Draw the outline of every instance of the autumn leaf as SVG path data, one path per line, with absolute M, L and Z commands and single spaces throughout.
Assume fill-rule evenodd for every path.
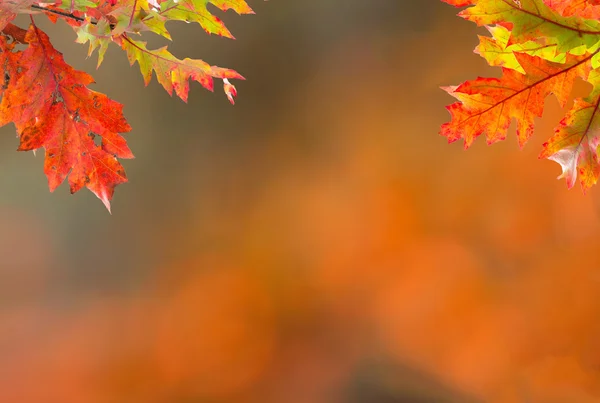
M 34 4 L 40 2 L 33 0 L 5 0 L 0 2 L 0 30 L 4 29 L 8 23 L 10 23 L 16 17 L 18 13 L 27 13 L 32 12 L 31 7 Z
M 521 148 L 534 132 L 534 118 L 542 115 L 545 99 L 551 93 L 557 97 L 560 103 L 564 107 L 571 92 L 574 81 L 577 77 L 588 78 L 591 56 L 579 57 L 569 55 L 565 64 L 552 63 L 540 58 L 522 53 L 515 53 L 516 61 L 528 74 L 524 75 L 512 69 L 503 68 L 503 76 L 499 78 L 480 78 L 466 82 L 457 87 L 446 87 L 445 90 L 460 101 L 447 107 L 452 117 L 451 121 L 442 126 L 441 133 L 451 143 L 461 138 L 464 139 L 465 148 L 469 147 L 478 136 L 485 133 L 489 144 L 505 139 L 507 131 L 513 118 L 517 120 L 517 136 Z
M 10 121 L 14 122 L 20 139 L 19 151 L 35 150 L 42 147 L 46 150 L 45 154 L 44 171 L 48 179 L 50 191 L 54 190 L 68 177 L 71 194 L 85 187 L 99 197 L 109 210 L 115 186 L 127 181 L 124 170 L 117 158 L 133 158 L 131 151 L 120 134 L 131 130 L 122 113 L 122 106 L 104 95 L 86 88 L 94 81 L 88 74 L 74 69 L 65 63 L 61 53 L 55 50 L 46 34 L 32 24 L 24 37 L 29 46 L 18 54 L 18 63 L 9 67 L 13 73 L 0 105 L 0 115 L 4 124 Z M 1 62 L 13 63 L 9 57 Z M 95 137 L 102 140 L 97 146 Z
M 207 8 L 209 2 L 225 11 L 232 9 L 239 14 L 252 14 L 254 13 L 245 1 L 201 0 L 168 0 L 160 4 L 161 8 L 160 15 L 171 20 L 175 20 L 198 23 L 208 33 L 230 38 L 234 38 L 230 31 L 227 29 L 221 19 L 212 14 Z
M 137 61 L 146 85 L 150 82 L 153 70 L 156 74 L 157 80 L 170 95 L 174 92 L 186 103 L 189 91 L 189 80 L 197 81 L 205 88 L 211 91 L 214 89 L 213 78 L 230 79 L 245 79 L 240 74 L 232 70 L 210 65 L 202 60 L 196 60 L 187 58 L 182 60 L 178 59 L 169 52 L 166 47 L 155 50 L 149 50 L 144 42 L 137 41 L 125 36 L 122 41 L 122 47 L 126 51 L 131 65 Z
M 561 165 L 562 172 L 559 178 L 565 178 L 569 188 L 573 187 L 579 174 L 580 182 L 584 192 L 597 182 L 600 175 L 600 166 L 598 158 L 598 146 L 600 142 L 600 72 L 591 71 L 588 81 L 594 85 L 594 89 L 588 97 L 576 99 L 573 106 L 559 124 L 554 135 L 543 146 L 543 150 L 539 157 L 553 160 Z
M 544 0 L 546 5 L 563 16 L 576 16 L 589 19 L 596 19 L 600 18 L 600 0 Z
M 116 22 L 111 32 L 112 36 L 117 37 L 124 33 L 138 33 L 146 31 L 153 32 L 168 39 L 172 39 L 166 28 L 165 23 L 167 19 L 151 8 L 151 6 L 147 0 L 124 0 L 118 2 L 108 15 Z
M 16 42 L 9 42 L 5 36 L 0 36 L 0 64 L 4 72 L 4 79 L 2 85 L 0 88 L 0 99 L 4 99 L 6 95 L 6 92 L 12 79 L 18 75 L 18 64 L 21 54 L 21 52 L 14 51 Z M 3 114 L 0 114 L 0 125 L 3 125 L 9 122 Z
M 122 105 L 86 87 L 94 81 L 89 74 L 74 69 L 65 63 L 61 53 L 52 46 L 47 35 L 36 26 L 33 15 L 43 15 L 53 22 L 63 21 L 73 28 L 77 36 L 75 42 L 88 45 L 88 57 L 98 50 L 98 68 L 102 62 L 110 45 L 115 42 L 126 54 L 131 65 L 138 62 L 146 86 L 150 82 L 153 74 L 169 94 L 174 93 L 187 103 L 190 81 L 195 81 L 211 91 L 215 90 L 213 79 L 222 79 L 225 96 L 233 105 L 238 91 L 229 80 L 245 78 L 234 70 L 211 65 L 199 59 L 177 58 L 166 48 L 148 49 L 145 41 L 137 38 L 151 33 L 172 41 L 166 25 L 168 21 L 196 22 L 208 33 L 234 38 L 215 12 L 232 10 L 238 14 L 255 14 L 245 0 L 53 0 L 46 2 L 34 0 L 0 0 L 0 63 L 5 70 L 0 86 L 0 125 L 14 123 L 20 140 L 19 151 L 45 149 L 44 169 L 51 192 L 67 178 L 73 194 L 85 186 L 99 197 L 109 210 L 115 186 L 128 180 L 118 158 L 134 158 L 121 134 L 131 130 L 122 113 Z M 27 31 L 12 22 L 19 14 L 30 14 L 31 25 Z
M 456 6 L 468 6 L 458 15 L 487 28 L 492 36 L 480 36 L 480 45 L 475 49 L 491 66 L 502 66 L 502 78 L 478 78 L 459 85 L 443 88 L 460 101 L 447 107 L 451 115 L 450 122 L 443 124 L 440 133 L 452 142 L 462 138 L 467 149 L 480 134 L 485 134 L 489 144 L 505 138 L 512 119 L 516 120 L 519 146 L 523 147 L 534 131 L 534 118 L 542 115 L 545 99 L 550 94 L 554 94 L 564 109 L 576 78 L 586 80 L 594 87 L 589 96 L 575 100 L 574 104 L 561 121 L 552 137 L 543 144 L 540 158 L 547 158 L 560 164 L 562 172 L 559 178 L 565 178 L 569 189 L 573 187 L 578 177 L 584 192 L 597 182 L 600 175 L 598 152 L 600 121 L 597 116 L 600 100 L 600 2 L 596 0 L 569 1 L 561 0 L 441 0 Z
M 529 41 L 522 43 L 517 43 L 509 45 L 510 35 L 510 31 L 501 25 L 496 26 L 485 26 L 493 37 L 479 36 L 480 44 L 476 47 L 475 52 L 479 54 L 492 66 L 500 66 L 516 70 L 523 74 L 527 74 L 518 62 L 515 53 L 524 53 L 558 63 L 564 63 L 566 60 L 566 54 L 556 54 L 556 44 L 545 44 L 543 38 L 533 41 Z
M 205 88 L 211 91 L 214 89 L 213 78 L 226 79 L 245 79 L 240 74 L 233 70 L 210 65 L 202 60 L 186 58 L 182 60 L 177 58 L 165 47 L 157 49 L 147 49 L 146 42 L 134 39 L 132 34 L 138 34 L 147 31 L 172 39 L 165 27 L 165 21 L 174 20 L 199 23 L 207 33 L 233 38 L 233 36 L 220 19 L 208 11 L 207 6 L 209 2 L 224 11 L 231 9 L 240 14 L 254 14 L 252 10 L 244 0 L 183 0 L 175 2 L 171 0 L 153 2 L 145 0 L 125 0 L 112 7 L 106 4 L 91 11 L 96 21 L 87 18 L 81 25 L 75 27 L 78 43 L 89 43 L 88 57 L 98 48 L 98 67 L 102 62 L 106 51 L 110 43 L 118 43 L 127 54 L 130 64 L 138 63 L 146 86 L 148 85 L 154 72 L 158 81 L 171 96 L 173 92 L 183 100 L 187 102 L 189 91 L 189 80 L 197 81 Z M 225 82 L 225 93 L 230 102 L 234 104 L 233 98 L 237 93 L 231 83 Z
M 110 23 L 107 19 L 102 18 L 92 23 L 91 18 L 86 18 L 85 22 L 81 25 L 76 27 L 77 38 L 75 42 L 83 44 L 89 42 L 88 58 L 98 48 L 98 57 L 97 68 L 101 65 L 108 47 L 112 41 L 111 38 L 111 30 Z
M 546 5 L 543 0 L 522 0 L 518 1 L 510 0 L 441 0 L 447 3 L 457 6 L 474 5 L 458 13 L 461 17 L 473 22 L 480 26 L 487 26 L 496 24 L 502 25 L 511 30 L 511 43 L 522 43 L 535 40 L 544 37 L 551 39 L 557 44 L 557 53 L 563 53 L 580 46 L 591 49 L 600 42 L 600 21 L 584 19 L 572 16 L 562 16 Z

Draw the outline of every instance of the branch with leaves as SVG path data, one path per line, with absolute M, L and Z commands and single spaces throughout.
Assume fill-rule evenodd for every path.
M 95 81 L 89 74 L 74 69 L 65 62 L 61 53 L 53 47 L 47 34 L 36 25 L 35 20 L 39 14 L 53 21 L 63 20 L 75 30 L 77 43 L 89 43 L 88 57 L 97 51 L 99 68 L 109 45 L 115 44 L 125 51 L 131 65 L 137 62 L 147 86 L 154 72 L 157 80 L 170 95 L 174 93 L 187 103 L 190 81 L 196 81 L 210 91 L 214 90 L 214 79 L 222 79 L 225 95 L 233 105 L 237 92 L 230 79 L 245 79 L 234 70 L 214 66 L 197 59 L 178 59 L 165 47 L 150 50 L 139 38 L 146 31 L 170 39 L 165 23 L 169 21 L 197 22 L 207 33 L 234 39 L 222 21 L 207 9 L 209 3 L 224 11 L 232 10 L 239 14 L 254 14 L 245 0 L 60 0 L 48 3 L 31 0 L 0 0 L 0 63 L 5 71 L 0 89 L 0 126 L 14 122 L 20 142 L 18 151 L 45 149 L 44 169 L 51 192 L 67 179 L 72 194 L 84 187 L 93 192 L 109 210 L 115 186 L 127 182 L 126 174 L 118 159 L 134 158 L 122 134 L 132 130 L 122 114 L 122 105 L 110 99 L 105 95 L 87 88 Z M 13 21 L 18 14 L 29 14 L 31 23 L 27 29 L 14 25 Z M 18 50 L 16 44 L 26 45 L 25 50 Z
M 549 159 L 560 164 L 562 172 L 559 178 L 565 178 L 568 188 L 573 187 L 578 178 L 584 192 L 596 183 L 600 175 L 599 149 L 600 133 L 600 0 L 441 0 L 457 7 L 469 7 L 460 12 L 458 16 L 487 28 L 492 36 L 480 36 L 480 43 L 475 50 L 492 66 L 502 66 L 502 78 L 478 78 L 459 85 L 442 88 L 459 101 L 447 107 L 452 119 L 441 127 L 441 133 L 450 143 L 463 138 L 465 148 L 469 147 L 478 136 L 484 134 L 489 145 L 505 138 L 511 122 L 516 119 L 518 143 L 522 148 L 534 132 L 534 117 L 541 117 L 546 97 L 554 93 L 564 109 L 571 94 L 575 79 L 580 78 L 590 83 L 593 88 L 587 97 L 577 99 L 556 128 L 553 136 L 543 144 L 539 157 Z

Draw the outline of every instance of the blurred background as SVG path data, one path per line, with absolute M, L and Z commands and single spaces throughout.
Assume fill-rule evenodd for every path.
M 0 402 L 32 403 L 287 403 L 592 402 L 600 401 L 600 223 L 599 187 L 584 196 L 579 188 L 567 190 L 557 164 L 536 158 L 563 112 L 552 97 L 533 137 L 521 152 L 514 135 L 490 147 L 480 138 L 468 152 L 438 135 L 439 126 L 450 118 L 444 107 L 454 101 L 438 87 L 500 73 L 471 52 L 485 31 L 455 16 L 458 10 L 436 0 L 332 0 L 274 1 L 248 0 L 257 15 L 241 16 L 216 10 L 238 40 L 207 36 L 197 25 L 170 23 L 172 53 L 239 70 L 248 80 L 236 83 L 240 95 L 232 108 L 218 84 L 214 95 L 193 83 L 188 105 L 170 96 L 154 81 L 145 89 L 137 64 L 130 68 L 124 53 L 113 45 L 99 70 L 66 23 L 54 25 L 35 17 L 70 64 L 91 73 L 98 83 L 93 88 L 124 104 L 133 132 L 125 135 L 137 159 L 124 162 L 131 183 L 117 187 L 111 217 L 94 194 L 84 190 L 71 197 L 66 184 L 49 194 L 40 155 L 18 152 L 13 125 L 1 129 L 0 150 Z

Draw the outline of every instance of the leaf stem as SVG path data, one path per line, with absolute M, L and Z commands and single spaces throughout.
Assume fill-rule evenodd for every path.
M 137 0 L 134 0 L 133 6 L 132 8 L 132 12 L 130 16 L 129 26 L 131 26 L 133 22 L 136 9 L 137 4 Z

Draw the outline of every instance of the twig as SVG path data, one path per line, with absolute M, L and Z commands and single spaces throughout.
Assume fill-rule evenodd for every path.
M 31 5 L 32 10 L 33 9 L 37 9 L 42 11 L 59 15 L 76 20 L 81 22 L 85 21 L 85 19 L 66 12 L 50 9 L 40 6 L 33 4 L 35 5 Z M 97 22 L 92 22 L 92 24 L 97 24 Z

